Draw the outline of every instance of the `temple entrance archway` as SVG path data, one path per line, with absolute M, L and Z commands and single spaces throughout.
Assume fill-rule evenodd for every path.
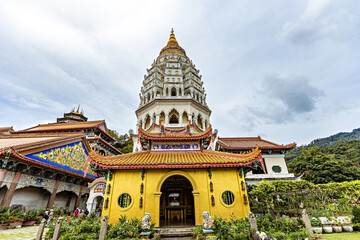
M 89 199 L 87 204 L 87 208 L 89 212 L 95 212 L 98 217 L 101 216 L 102 209 L 103 203 L 104 198 L 103 193 L 96 193 L 98 194 L 94 194 L 91 199 Z
M 160 227 L 169 226 L 167 227 L 176 226 L 193 226 L 195 223 L 194 198 L 193 193 L 193 187 L 190 181 L 186 177 L 179 175 L 174 175 L 167 178 L 163 183 L 161 187 L 160 212 Z

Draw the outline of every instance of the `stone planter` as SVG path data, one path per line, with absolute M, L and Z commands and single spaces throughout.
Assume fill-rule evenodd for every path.
M 20 227 L 21 227 L 23 222 L 21 221 L 16 221 L 18 222 L 14 222 L 10 223 L 9 227 L 11 228 Z
M 334 225 L 336 226 L 333 226 L 333 231 L 337 233 L 342 232 L 342 226 L 338 225 Z
M 24 227 L 27 226 L 31 226 L 35 225 L 36 221 L 37 220 L 29 220 L 31 221 L 27 221 L 23 222 L 22 226 Z
M 9 224 L 10 223 L 6 223 L 4 224 L 0 224 L 0 230 L 3 230 L 8 228 Z
M 322 234 L 323 232 L 323 228 L 319 226 L 314 226 L 316 227 L 312 227 L 313 232 L 316 234 Z
M 351 225 L 343 225 L 342 227 L 343 231 L 348 232 L 353 232 L 353 226 Z
M 333 230 L 332 226 L 324 226 L 322 227 L 325 234 L 326 233 L 332 233 L 333 231 Z

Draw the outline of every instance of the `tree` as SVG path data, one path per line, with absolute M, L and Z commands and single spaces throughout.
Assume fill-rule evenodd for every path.
M 132 140 L 129 136 L 128 134 L 120 135 L 116 130 L 112 130 L 108 129 L 109 135 L 113 137 L 117 140 L 114 145 L 114 147 L 115 147 L 125 154 L 126 153 L 131 153 L 133 150 L 133 144 Z
M 360 179 L 360 173 L 359 168 L 355 165 L 353 161 L 347 159 L 345 155 L 339 155 L 340 157 L 333 153 L 339 151 L 335 149 L 329 151 L 329 148 L 326 155 L 321 149 L 315 147 L 311 147 L 307 149 L 303 148 L 300 156 L 294 159 L 289 165 L 290 171 L 298 175 L 305 173 L 304 174 L 303 179 L 312 182 L 316 184 L 334 182 L 351 181 Z M 346 152 L 343 148 L 342 150 Z M 339 147 L 340 149 L 343 147 Z

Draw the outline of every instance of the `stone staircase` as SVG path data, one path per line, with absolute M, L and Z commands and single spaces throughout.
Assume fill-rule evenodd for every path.
M 192 239 L 194 227 L 162 227 L 160 228 L 159 229 L 159 233 L 161 237 L 161 239 L 182 239 L 180 240 Z

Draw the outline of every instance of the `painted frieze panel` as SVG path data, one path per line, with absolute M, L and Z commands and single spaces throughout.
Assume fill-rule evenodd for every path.
M 9 171 L 7 171 L 3 181 L 0 187 L 6 186 L 9 190 L 9 188 L 14 178 L 15 174 L 15 172 Z
M 61 181 L 60 181 L 58 186 L 57 193 L 64 191 L 69 191 L 73 192 L 77 195 L 79 195 L 80 189 L 80 185 L 69 183 Z
M 85 147 L 81 141 L 59 147 L 40 152 L 27 155 L 25 156 L 27 157 L 47 164 L 58 167 L 78 173 L 83 175 L 85 170 L 87 172 L 86 176 L 97 178 L 97 174 L 90 169 L 91 168 L 86 168 L 87 161 L 88 155 L 87 151 Z
M 96 185 L 94 189 L 94 192 L 97 193 L 102 192 L 100 193 L 104 192 L 104 190 L 106 186 L 106 184 L 104 183 L 100 183 Z
M 21 174 L 19 181 L 16 187 L 16 189 L 18 189 L 30 186 L 38 187 L 42 187 L 52 193 L 55 186 L 55 180 L 38 177 L 25 174 Z

